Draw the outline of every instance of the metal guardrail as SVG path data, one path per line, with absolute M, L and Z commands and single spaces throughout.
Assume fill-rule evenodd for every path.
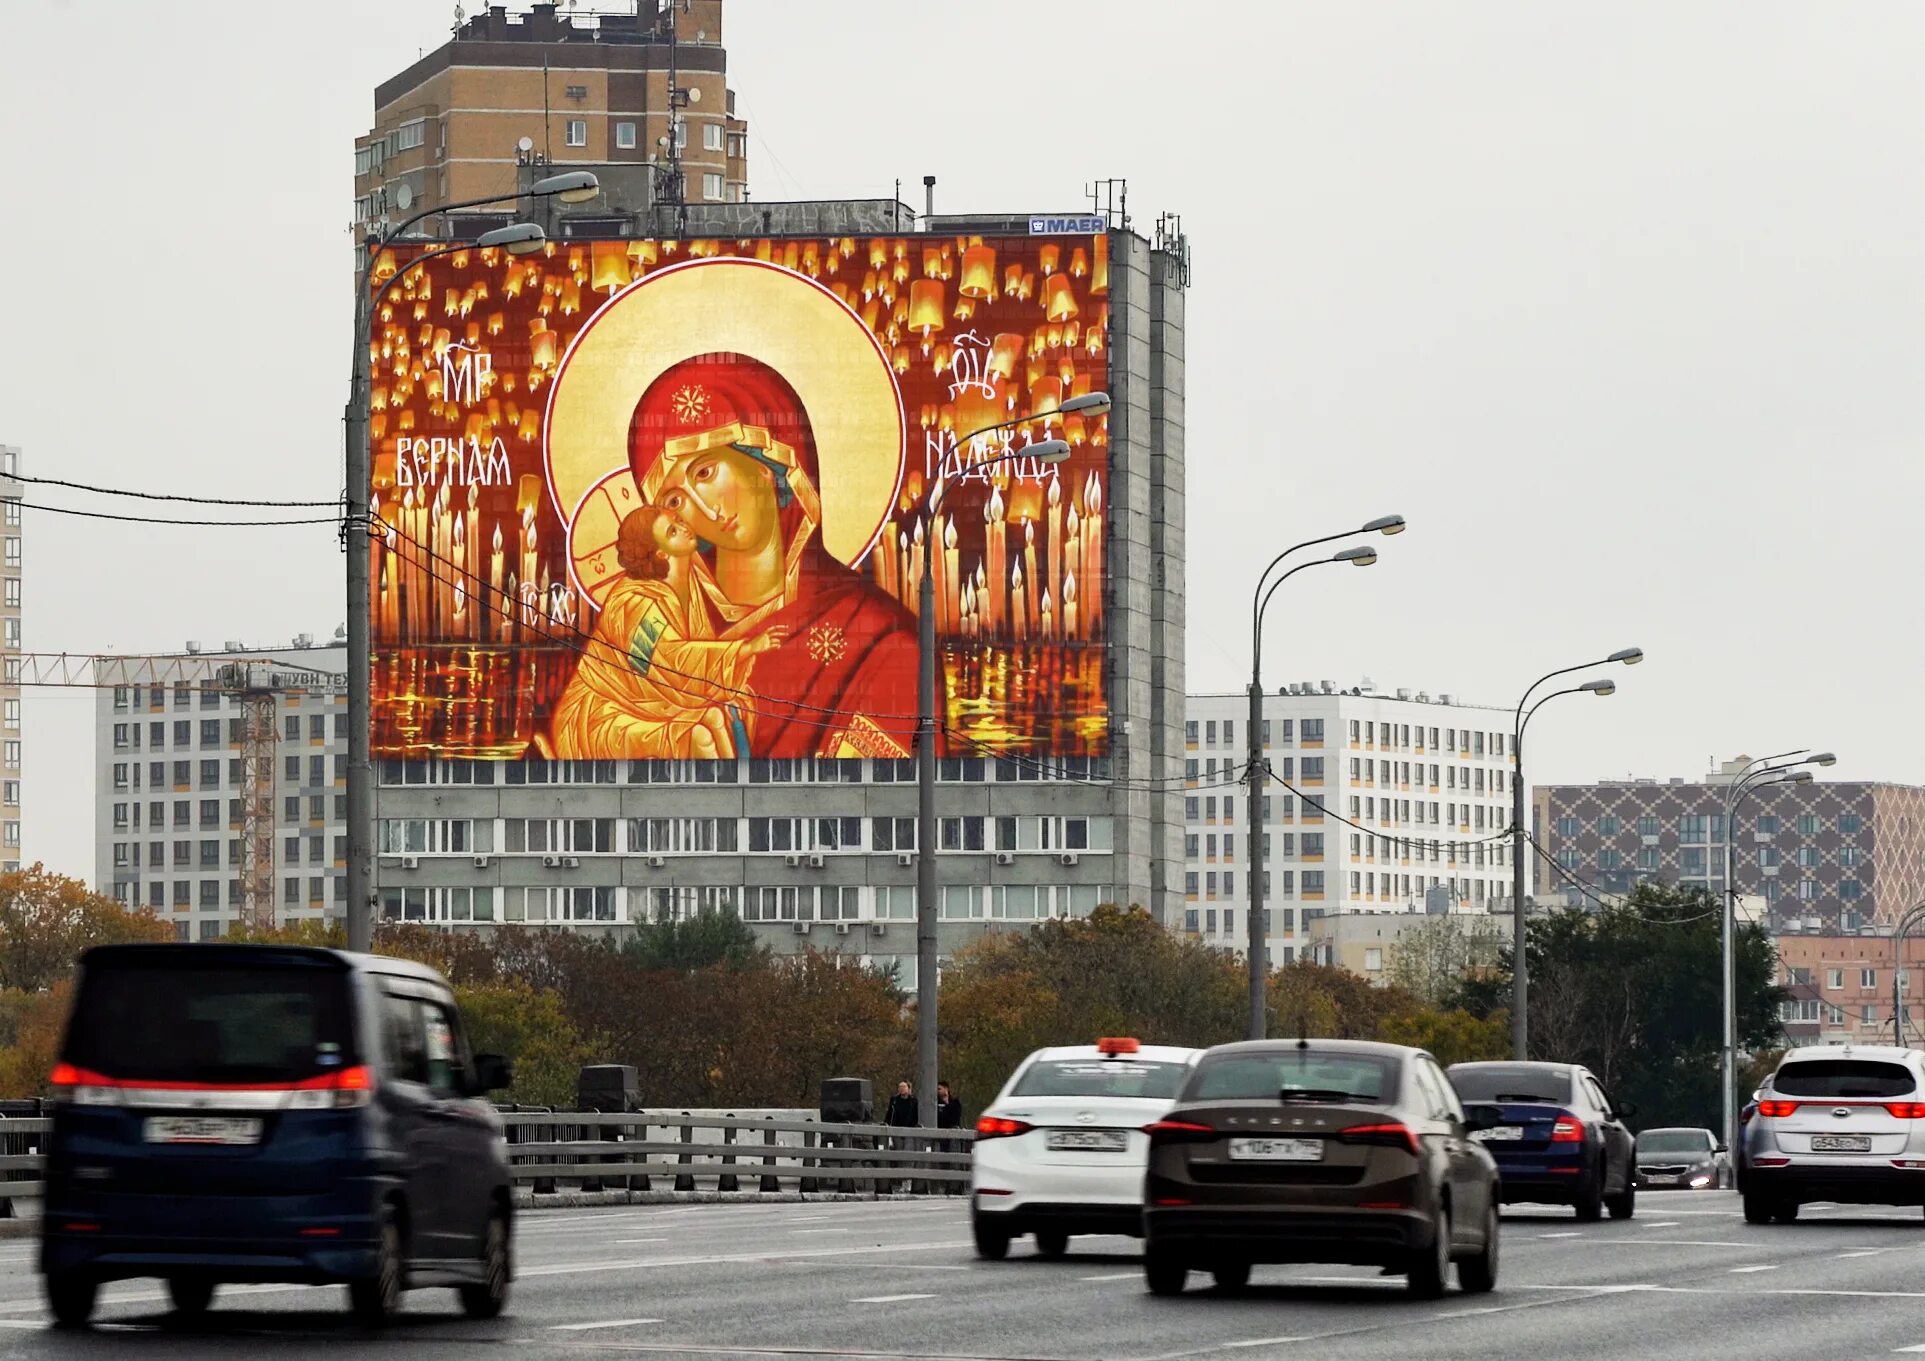
M 509 1109 L 501 1113 L 515 1185 L 534 1195 L 564 1192 L 865 1193 L 875 1196 L 900 1190 L 929 1194 L 959 1194 L 968 1184 L 973 1130 L 944 1130 L 938 1135 L 875 1124 L 845 1124 L 781 1116 L 650 1111 L 617 1114 Z M 37 1200 L 42 1192 L 42 1140 L 52 1127 L 49 1118 L 0 1118 L 0 1220 L 21 1214 L 20 1202 Z

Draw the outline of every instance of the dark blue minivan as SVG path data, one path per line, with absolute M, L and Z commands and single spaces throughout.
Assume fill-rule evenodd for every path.
M 87 1322 L 103 1281 L 159 1276 L 181 1314 L 204 1312 L 222 1282 L 346 1283 L 356 1316 L 378 1325 L 396 1310 L 404 1288 L 454 1286 L 468 1315 L 491 1318 L 504 1308 L 512 1274 L 512 1188 L 500 1120 L 483 1096 L 511 1080 L 504 1059 L 469 1053 L 451 989 L 435 971 L 412 962 L 322 949 L 240 944 L 99 946 L 83 955 L 72 1015 L 52 1081 L 57 1096 L 48 1151 L 40 1263 L 51 1313 L 61 1326 Z

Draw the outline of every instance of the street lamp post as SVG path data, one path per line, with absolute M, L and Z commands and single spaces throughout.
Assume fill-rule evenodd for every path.
M 1904 1048 L 1904 1006 L 1900 980 L 1904 960 L 1903 943 L 1912 930 L 1925 922 L 1925 901 L 1909 909 L 1901 916 L 1894 929 L 1893 977 L 1894 1029 L 1894 1046 Z
M 1602 659 L 1555 670 L 1539 678 L 1523 694 L 1514 713 L 1512 792 L 1513 879 L 1513 1012 L 1512 1023 L 1514 1058 L 1521 1062 L 1528 1058 L 1528 971 L 1525 892 L 1525 867 L 1529 846 L 1525 818 L 1525 784 L 1522 747 L 1524 732 L 1532 715 L 1546 702 L 1563 695 L 1583 692 L 1605 697 L 1615 692 L 1615 682 L 1594 681 L 1546 695 L 1526 712 L 1526 706 L 1537 689 L 1550 679 L 1610 663 L 1634 665 L 1643 660 L 1643 649 L 1634 647 L 1617 651 Z
M 1721 949 L 1721 1107 L 1723 1140 L 1729 1148 L 1736 1140 L 1735 1035 L 1735 918 L 1737 891 L 1733 875 L 1736 812 L 1746 797 L 1754 791 L 1775 784 L 1810 783 L 1812 772 L 1796 768 L 1809 765 L 1829 766 L 1835 763 L 1835 755 L 1829 752 L 1806 756 L 1807 748 L 1750 760 L 1727 785 L 1724 801 L 1722 861 L 1723 898 L 1720 919 Z
M 363 538 L 370 532 L 371 456 L 368 439 L 371 329 L 381 298 L 401 278 L 428 261 L 458 249 L 486 246 L 527 254 L 546 243 L 540 226 L 516 222 L 482 234 L 479 238 L 416 257 L 385 282 L 375 298 L 368 296 L 369 275 L 381 252 L 403 238 L 408 229 L 429 215 L 517 201 L 521 194 L 507 194 L 446 204 L 423 210 L 384 236 L 369 236 L 356 271 L 356 303 L 350 396 L 344 416 L 345 470 L 343 522 L 346 556 L 348 715 L 346 922 L 349 949 L 364 952 L 370 948 L 373 928 L 373 785 L 371 755 L 371 676 L 369 555 Z M 526 196 L 581 203 L 600 193 L 597 178 L 588 171 L 570 171 L 546 177 L 532 185 Z
M 1268 773 L 1261 740 L 1263 686 L 1261 680 L 1262 622 L 1276 588 L 1296 572 L 1312 566 L 1346 562 L 1362 567 L 1376 562 L 1376 549 L 1356 546 L 1327 558 L 1297 565 L 1271 581 L 1271 574 L 1292 554 L 1299 550 L 1367 533 L 1399 534 L 1408 526 L 1403 516 L 1394 514 L 1375 518 L 1359 528 L 1298 543 L 1276 556 L 1260 576 L 1252 598 L 1252 676 L 1250 685 L 1245 778 L 1248 783 L 1247 838 L 1250 844 L 1247 921 L 1246 926 L 1249 1008 L 1248 1037 L 1255 1040 L 1267 1037 L 1267 936 L 1263 923 L 1265 849 L 1262 804 Z
M 935 1092 L 939 1078 L 937 1031 L 938 1005 L 938 906 L 936 785 L 937 689 L 938 648 L 935 630 L 934 563 L 936 556 L 928 521 L 941 487 L 939 479 L 923 502 L 924 540 L 932 548 L 924 553 L 918 588 L 918 713 L 916 745 L 918 800 L 917 845 L 917 1071 L 919 1124 L 934 1129 L 939 1115 Z M 1024 457 L 1048 464 L 1059 464 L 1071 455 L 1071 446 L 1061 439 L 1050 439 L 986 459 L 970 468 L 975 472 Z M 1058 409 L 1063 414 L 1101 415 L 1111 407 L 1108 393 L 1097 392 L 1069 398 Z M 1026 415 L 975 430 L 957 439 L 957 449 L 985 434 L 1042 419 L 1049 413 Z

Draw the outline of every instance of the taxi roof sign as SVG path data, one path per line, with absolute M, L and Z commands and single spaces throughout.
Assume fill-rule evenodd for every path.
M 1096 1047 L 1099 1053 L 1112 1057 L 1137 1053 L 1140 1049 L 1140 1041 L 1131 1037 L 1102 1037 L 1097 1040 Z

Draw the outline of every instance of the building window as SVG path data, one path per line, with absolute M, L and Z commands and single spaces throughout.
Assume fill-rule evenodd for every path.
M 703 173 L 703 199 L 710 201 L 721 201 L 725 198 L 724 185 L 724 178 L 720 173 Z
M 1838 831 L 1844 835 L 1855 835 L 1861 830 L 1862 820 L 1860 816 L 1855 814 L 1841 814 L 1838 819 Z
M 415 119 L 398 127 L 393 134 L 393 147 L 396 152 L 409 150 L 422 146 L 425 142 L 425 119 Z
M 704 125 L 704 149 L 710 151 L 724 151 L 724 129 L 720 123 L 709 123 Z
M 1839 882 L 1838 893 L 1841 900 L 1858 900 L 1862 895 L 1862 887 L 1860 881 L 1853 879 L 1844 879 Z
M 678 118 L 674 125 L 674 144 L 676 151 L 686 150 L 688 143 L 688 128 L 686 122 Z
M 6 606 L 16 608 L 21 607 L 21 580 L 17 577 L 7 577 L 5 581 L 5 587 L 4 602 Z
M 1660 819 L 1655 816 L 1648 815 L 1639 817 L 1637 821 L 1637 834 L 1642 838 L 1657 838 L 1660 834 Z
M 1873 968 L 1861 968 L 1861 988 L 1875 990 L 1877 986 L 1877 970 Z
M 1609 815 L 1602 815 L 1598 820 L 1598 832 L 1601 837 L 1614 837 L 1620 832 L 1620 823 L 1617 817 Z
M 1707 841 L 1707 818 L 1703 815 L 1685 815 L 1680 820 L 1680 839 L 1685 842 L 1695 842 L 1702 843 Z
M 637 127 L 634 122 L 622 121 L 615 124 L 615 144 L 618 149 L 629 150 L 635 149 L 637 145 Z
M 566 145 L 570 147 L 587 147 L 587 124 L 585 120 L 577 119 L 569 119 L 566 124 Z
M 22 560 L 21 539 L 17 536 L 7 536 L 4 541 L 4 566 L 12 568 L 20 567 Z
M 1817 816 L 1808 814 L 1799 816 L 1797 820 L 1797 830 L 1800 835 L 1807 836 L 1815 836 L 1819 829 L 1819 820 Z

